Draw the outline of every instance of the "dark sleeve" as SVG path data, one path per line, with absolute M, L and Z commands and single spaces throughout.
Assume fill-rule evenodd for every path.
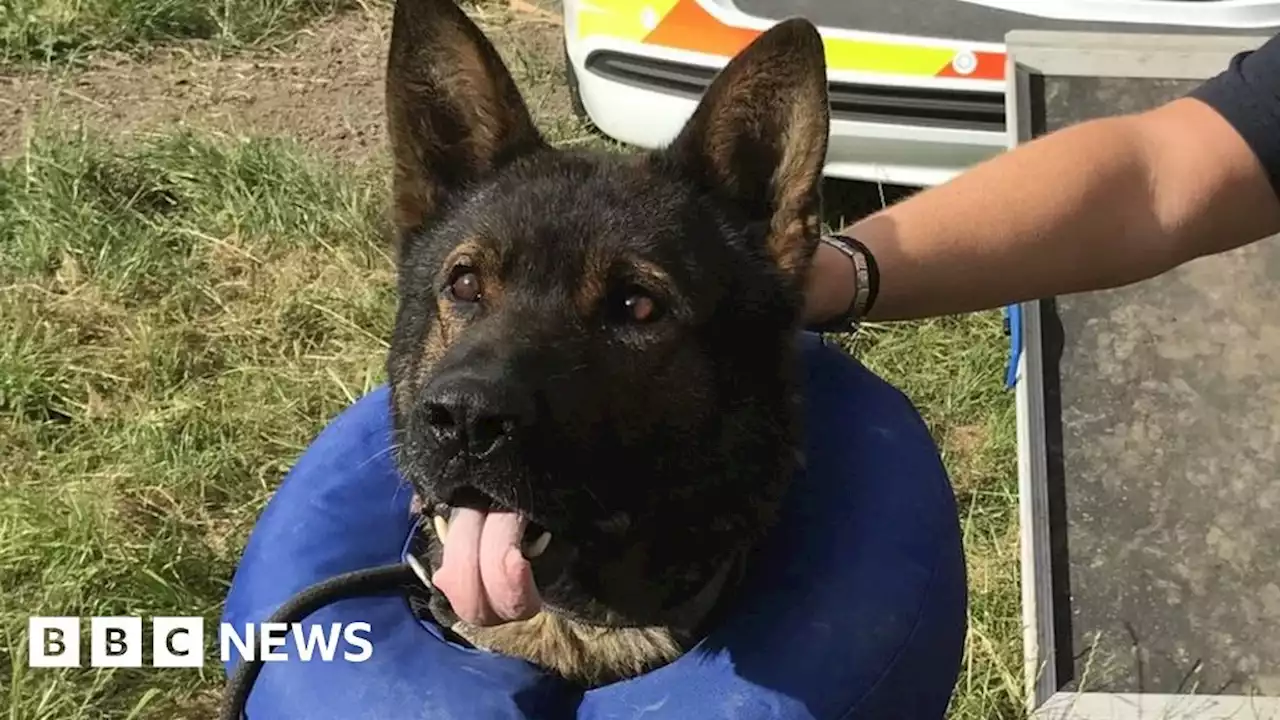
M 1206 82 L 1189 94 L 1214 108 L 1233 126 L 1249 145 L 1267 172 L 1273 187 L 1280 195 L 1280 35 L 1277 35 L 1255 51 L 1240 54 L 1234 57 L 1226 70 Z

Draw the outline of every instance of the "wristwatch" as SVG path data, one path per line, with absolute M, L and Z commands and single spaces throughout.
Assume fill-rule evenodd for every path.
M 860 321 L 867 315 L 874 303 L 878 292 L 879 280 L 879 271 L 874 257 L 863 243 L 854 237 L 839 233 L 821 236 L 820 242 L 836 249 L 850 259 L 854 269 L 854 293 L 850 304 L 844 313 L 812 328 L 818 332 L 850 333 L 856 330 Z

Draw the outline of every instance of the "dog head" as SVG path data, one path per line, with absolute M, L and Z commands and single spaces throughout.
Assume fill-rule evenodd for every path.
M 543 140 L 497 52 L 452 0 L 400 0 L 395 10 L 387 73 L 388 128 L 394 156 L 393 207 L 398 236 L 400 302 L 388 364 L 400 468 L 417 491 L 443 542 L 432 558 L 436 581 L 459 616 L 473 624 L 500 624 L 542 608 L 605 625 L 677 623 L 729 560 L 766 532 L 793 468 L 796 412 L 791 365 L 803 285 L 820 229 L 820 185 L 829 127 L 823 47 L 814 26 L 802 20 L 784 21 L 762 35 L 720 71 L 684 128 L 666 149 L 629 156 L 559 151 Z

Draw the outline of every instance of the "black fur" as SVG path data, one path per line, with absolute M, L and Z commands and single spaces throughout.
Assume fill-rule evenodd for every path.
M 542 143 L 488 44 L 449 0 L 400 0 L 388 74 L 388 106 L 398 170 L 400 303 L 388 363 L 400 467 L 430 512 L 441 503 L 491 502 L 521 510 L 557 539 L 533 569 L 547 607 L 598 626 L 670 626 L 679 637 L 694 638 L 704 617 L 687 618 L 678 612 L 724 564 L 741 562 L 767 533 L 794 469 L 798 434 L 794 342 L 801 305 L 801 281 L 816 240 L 820 165 L 826 142 L 825 75 L 816 31 L 804 21 L 790 21 L 767 33 L 722 74 L 692 126 L 669 150 L 631 156 L 556 151 Z M 450 295 L 459 246 L 482 291 L 474 303 Z M 795 157 L 797 117 L 821 128 L 818 159 Z M 431 64 L 470 67 L 492 92 L 432 76 Z M 629 319 L 628 298 L 649 297 L 655 312 L 646 323 Z M 488 121 L 484 140 L 467 140 L 458 128 Z M 769 177 L 788 156 L 806 172 Z M 470 422 L 478 413 L 498 420 L 484 428 Z M 484 112 L 468 112 L 471 92 Z M 406 47 L 431 40 L 437 47 Z

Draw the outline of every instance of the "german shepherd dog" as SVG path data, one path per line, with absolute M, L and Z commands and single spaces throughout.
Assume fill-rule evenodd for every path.
M 770 530 L 800 457 L 797 345 L 804 282 L 820 232 L 821 186 L 829 119 L 824 49 L 815 27 L 801 19 L 785 20 L 760 36 L 719 72 L 685 126 L 666 149 L 631 155 L 561 151 L 543 140 L 499 54 L 453 0 L 397 0 L 385 82 L 400 298 L 388 363 L 398 463 L 423 515 L 420 558 L 430 574 L 430 612 L 455 640 L 524 659 L 587 688 L 634 676 L 670 662 L 692 647 L 733 597 L 757 546 Z

